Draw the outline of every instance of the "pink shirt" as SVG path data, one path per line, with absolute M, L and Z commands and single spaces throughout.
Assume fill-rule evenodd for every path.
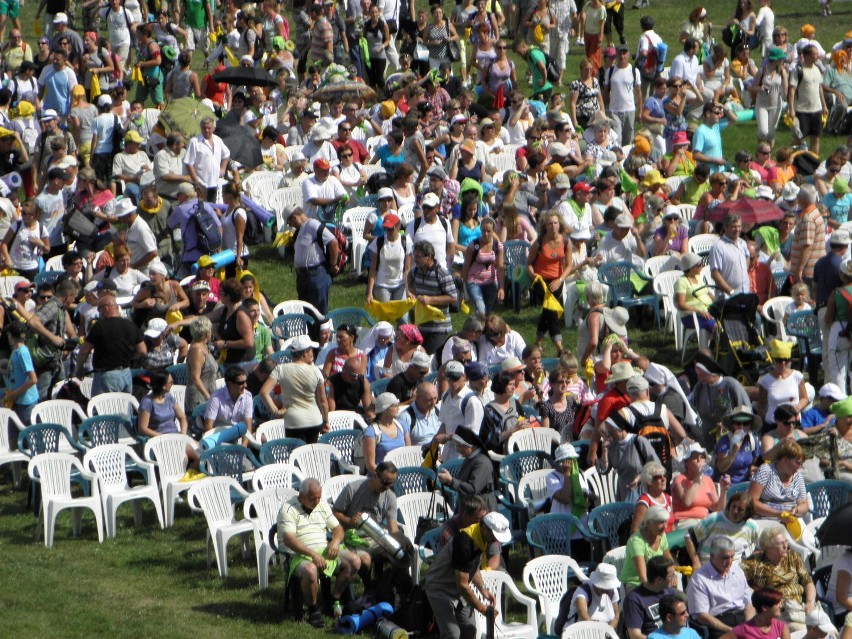
M 765 633 L 752 623 L 754 621 L 748 621 L 740 625 L 736 626 L 732 629 L 733 634 L 739 639 L 781 639 L 785 623 L 778 619 L 772 619 L 769 632 Z
M 702 519 L 707 517 L 715 500 L 715 486 L 711 477 L 705 475 L 701 475 L 700 480 L 700 487 L 694 501 L 692 506 L 688 508 L 675 496 L 673 500 L 675 519 L 679 520 L 690 519 Z M 685 490 L 692 486 L 692 483 L 684 473 L 673 480 L 673 486 L 678 485 L 682 485 Z M 673 495 L 676 492 L 672 490 Z

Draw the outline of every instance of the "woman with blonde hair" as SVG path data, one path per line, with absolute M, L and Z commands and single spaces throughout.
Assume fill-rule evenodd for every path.
M 92 126 L 98 114 L 98 107 L 86 101 L 86 92 L 83 86 L 79 84 L 72 89 L 72 105 L 68 117 L 68 125 L 78 149 L 78 155 L 83 163 L 88 164 L 91 152 Z
M 669 514 L 665 532 L 669 534 L 674 528 L 674 513 L 671 495 L 666 492 L 667 486 L 667 479 L 666 470 L 658 461 L 649 461 L 644 465 L 640 474 L 640 482 L 643 492 L 636 503 L 631 528 L 631 534 L 635 534 L 639 530 L 647 510 L 655 506 L 664 508 Z
M 572 271 L 572 246 L 567 234 L 568 229 L 561 215 L 553 210 L 542 216 L 539 227 L 539 237 L 532 245 L 529 251 L 527 263 L 527 270 L 532 281 L 539 275 L 549 291 L 561 305 L 563 284 Z M 549 333 L 559 355 L 563 352 L 560 317 L 556 311 L 543 307 L 538 323 L 536 334 L 536 343 L 541 347 L 545 335 Z M 539 284 L 538 292 L 543 300 L 547 298 L 547 291 L 541 289 Z
M 501 242 L 518 240 L 532 243 L 537 239 L 538 235 L 536 231 L 525 216 L 519 215 L 516 205 L 510 204 L 504 204 L 501 208 L 496 225 L 496 233 Z
M 217 376 L 218 366 L 209 349 L 208 345 L 212 337 L 212 324 L 206 316 L 197 316 L 188 327 L 191 339 L 187 354 L 187 385 L 185 397 L 185 411 L 187 415 L 191 415 L 196 406 L 209 400 L 215 389 L 215 383 Z

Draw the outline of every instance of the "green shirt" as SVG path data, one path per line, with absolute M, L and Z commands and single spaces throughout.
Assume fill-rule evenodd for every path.
M 533 81 L 533 95 L 553 89 L 552 84 L 548 81 L 546 71 L 546 59 L 543 52 L 536 48 L 531 48 L 529 52 L 529 63 L 531 70 Z M 541 71 L 544 67 L 545 71 Z
M 645 540 L 639 531 L 629 538 L 626 547 L 626 552 L 625 561 L 620 574 L 620 579 L 623 584 L 633 586 L 640 586 L 640 581 L 636 571 L 636 567 L 633 558 L 637 556 L 643 556 L 646 562 L 653 557 L 663 555 L 665 551 L 669 549 L 667 537 L 663 533 L 657 550 L 654 550 Z
M 272 347 L 272 338 L 270 329 L 261 323 L 258 323 L 254 330 L 256 355 L 256 361 L 260 362 L 265 356 L 268 347 Z
M 196 29 L 203 29 L 209 27 L 207 16 L 206 8 L 209 4 L 209 0 L 185 0 L 186 4 L 186 12 L 185 16 L 187 26 Z
M 710 188 L 709 179 L 699 183 L 692 177 L 683 180 L 684 193 L 681 199 L 681 203 L 695 206 L 701 198 Z

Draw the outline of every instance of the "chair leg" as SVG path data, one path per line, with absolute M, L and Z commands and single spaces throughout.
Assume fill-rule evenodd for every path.
M 142 504 L 140 499 L 133 499 L 134 519 L 134 527 L 141 527 L 143 518 L 142 511 Z

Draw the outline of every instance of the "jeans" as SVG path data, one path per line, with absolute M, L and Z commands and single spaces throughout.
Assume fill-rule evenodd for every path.
M 634 135 L 634 124 L 636 112 L 635 111 L 617 112 L 609 112 L 608 114 L 614 121 L 612 126 L 620 145 L 626 145 L 632 143 Z
M 24 405 L 19 404 L 15 404 L 13 410 L 17 416 L 25 426 L 31 425 L 31 415 L 32 411 L 36 404 Z
M 311 303 L 324 315 L 328 312 L 329 291 L 332 281 L 330 276 L 323 265 L 306 269 L 296 269 L 297 275 L 296 286 L 298 299 Z
M 132 376 L 129 368 L 122 368 L 109 371 L 97 372 L 94 373 L 92 388 L 92 397 L 108 392 L 119 392 L 132 393 Z
M 60 363 L 56 363 L 37 371 L 37 387 L 40 401 L 50 399 L 50 393 L 55 384 L 64 379 L 64 371 Z
M 485 316 L 490 315 L 496 303 L 498 288 L 496 282 L 491 282 L 487 284 L 477 284 L 469 282 L 465 285 L 468 296 L 473 303 L 478 314 Z

